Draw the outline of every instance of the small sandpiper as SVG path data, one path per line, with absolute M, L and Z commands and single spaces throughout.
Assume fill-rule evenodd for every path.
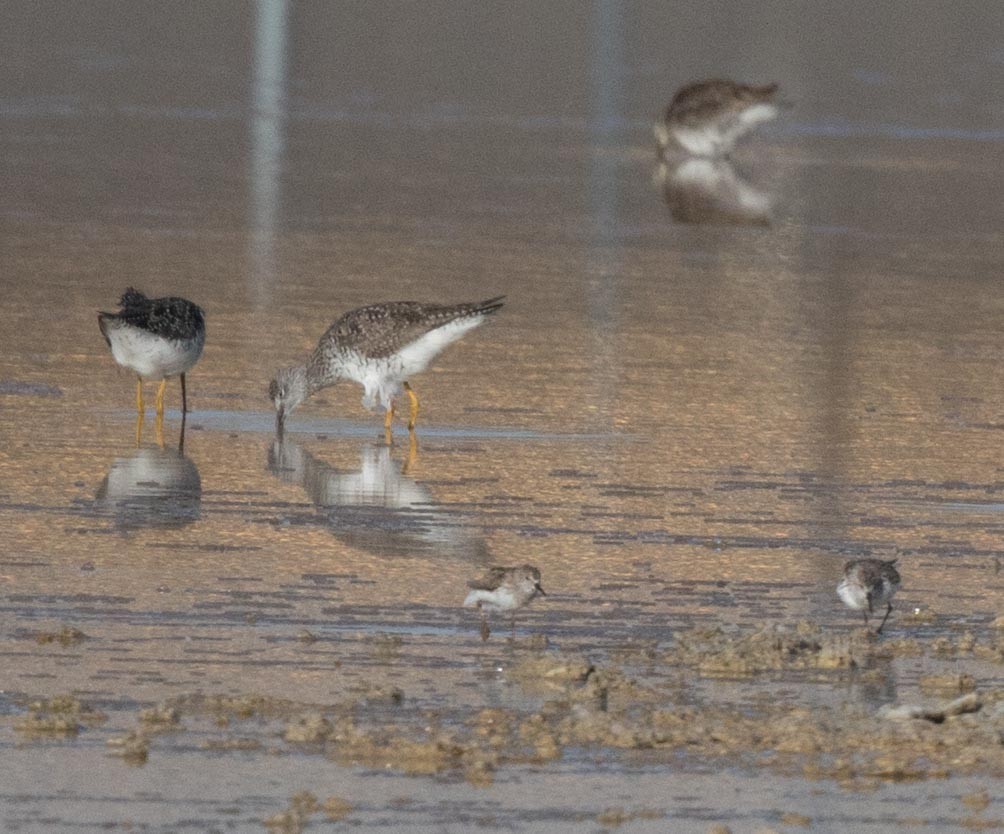
M 205 318 L 201 307 L 183 298 L 171 297 L 152 299 L 130 286 L 120 297 L 118 313 L 98 312 L 99 327 L 117 363 L 136 372 L 138 376 L 136 402 L 138 414 L 142 417 L 143 411 L 142 383 L 144 379 L 162 380 L 156 396 L 157 417 L 162 419 L 164 408 L 163 398 L 168 378 L 179 375 L 182 395 L 182 416 L 187 413 L 185 373 L 192 368 L 201 356 L 205 340 Z
M 490 633 L 484 611 L 514 611 L 526 605 L 538 595 L 547 596 L 541 585 L 541 575 L 538 568 L 528 564 L 510 567 L 493 566 L 481 577 L 467 583 L 470 590 L 462 605 L 467 608 L 477 607 L 482 613 L 481 638 L 486 641 Z M 513 618 L 513 631 L 515 635 L 515 612 Z
M 422 371 L 439 352 L 501 308 L 504 295 L 480 302 L 451 305 L 438 305 L 413 302 L 389 302 L 370 305 L 348 312 L 335 321 L 321 337 L 316 348 L 303 364 L 280 370 L 268 387 L 277 415 L 277 432 L 282 433 L 285 418 L 310 395 L 343 379 L 355 380 L 364 387 L 363 406 L 369 409 L 384 408 L 386 429 L 389 433 L 395 412 L 394 401 L 403 389 L 409 397 L 410 409 L 408 428 L 414 430 L 419 410 L 419 399 L 407 380 Z
M 752 86 L 719 79 L 714 79 L 689 84 L 678 91 L 667 109 L 663 120 L 657 123 L 654 128 L 659 154 L 663 155 L 674 148 L 696 156 L 715 157 L 729 155 L 738 139 L 759 124 L 773 119 L 779 114 L 780 104 L 777 100 L 778 85 Z
M 876 606 L 887 605 L 887 610 L 876 632 L 880 635 L 892 609 L 891 600 L 901 585 L 901 578 L 895 567 L 896 560 L 882 560 L 870 558 L 848 561 L 844 568 L 844 575 L 837 587 L 837 594 L 846 606 L 855 610 L 863 610 L 866 627 Z

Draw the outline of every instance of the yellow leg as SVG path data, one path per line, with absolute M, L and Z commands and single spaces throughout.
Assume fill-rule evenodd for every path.
M 410 405 L 409 421 L 408 426 L 409 430 L 413 430 L 415 426 L 419 412 L 419 399 L 411 387 L 408 382 L 404 382 L 403 386 L 409 397 Z
M 385 430 L 390 431 L 392 428 L 392 424 L 395 413 L 393 402 L 390 407 L 386 411 L 385 415 L 384 426 Z
M 417 437 L 414 431 L 409 431 L 409 449 L 407 457 L 402 466 L 402 474 L 407 476 L 414 465 L 417 459 L 418 449 Z
M 136 402 L 137 412 L 142 415 L 144 410 L 144 405 L 142 391 L 142 378 L 137 378 Z
M 166 378 L 161 381 L 156 398 L 156 411 L 158 418 L 162 420 L 164 413 L 164 398 L 167 382 Z

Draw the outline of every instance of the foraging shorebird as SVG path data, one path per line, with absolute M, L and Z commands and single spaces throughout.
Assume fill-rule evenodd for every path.
M 887 605 L 887 610 L 876 632 L 880 634 L 892 609 L 891 600 L 901 585 L 901 578 L 894 565 L 896 560 L 882 560 L 866 558 L 847 562 L 844 568 L 844 575 L 837 587 L 837 594 L 846 606 L 855 610 L 863 610 L 866 626 L 876 606 Z
M 514 611 L 526 605 L 538 595 L 547 596 L 541 585 L 541 575 L 538 568 L 528 564 L 511 567 L 493 566 L 481 577 L 467 583 L 470 590 L 462 605 L 467 608 L 477 607 L 482 613 L 481 635 L 483 640 L 487 640 L 489 633 L 484 611 Z M 513 618 L 513 632 L 515 636 L 515 612 Z
M 316 348 L 303 364 L 280 370 L 269 386 L 269 394 L 277 412 L 277 431 L 281 434 L 286 417 L 310 395 L 343 379 L 353 380 L 364 387 L 363 405 L 369 409 L 384 408 L 386 429 L 389 433 L 395 412 L 394 400 L 403 390 L 408 395 L 410 407 L 408 429 L 414 429 L 419 410 L 419 399 L 407 380 L 422 371 L 440 351 L 478 325 L 503 306 L 501 296 L 480 302 L 451 305 L 438 305 L 413 302 L 390 302 L 370 305 L 348 312 L 333 323 L 320 339 Z
M 667 109 L 663 120 L 656 124 L 654 130 L 659 153 L 663 154 L 674 147 L 695 156 L 716 157 L 729 155 L 738 139 L 759 124 L 772 120 L 778 115 L 780 104 L 777 99 L 778 87 L 776 83 L 758 87 L 719 79 L 714 79 L 689 84 L 678 91 Z
M 205 318 L 201 308 L 184 298 L 172 297 L 152 299 L 130 286 L 121 296 L 118 313 L 98 312 L 98 321 L 100 330 L 118 363 L 136 372 L 138 377 L 136 403 L 138 413 L 141 418 L 144 410 L 142 387 L 143 379 L 161 380 L 156 399 L 156 411 L 159 419 L 163 419 L 165 387 L 169 378 L 179 375 L 182 395 L 182 416 L 187 412 L 185 375 L 200 358 L 205 340 Z

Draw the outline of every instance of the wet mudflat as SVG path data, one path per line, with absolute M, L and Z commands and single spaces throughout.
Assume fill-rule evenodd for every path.
M 1001 113 L 992 103 L 1002 72 L 992 9 L 932 6 L 909 18 L 853 7 L 797 22 L 771 3 L 743 22 L 706 3 L 671 14 L 655 4 L 512 13 L 450 6 L 295 6 L 266 1 L 200 10 L 85 4 L 23 7 L 5 28 L 0 140 L 11 185 L 0 194 L 5 299 L 0 374 L 0 818 L 6 831 L 40 831 L 468 830 L 797 831 L 983 830 L 1003 826 L 1004 747 L 1002 377 Z M 350 383 L 316 395 L 276 439 L 265 391 L 273 370 L 300 357 L 338 313 L 376 299 L 473 300 L 503 293 L 508 306 L 414 381 L 424 406 L 415 450 L 400 425 L 390 446 Z M 136 446 L 132 377 L 113 366 L 94 320 L 128 286 L 195 299 L 208 314 L 207 350 L 190 376 L 184 450 L 174 384 L 161 439 L 149 414 Z M 781 82 L 795 106 L 711 173 L 656 164 L 649 126 L 677 84 L 710 73 Z M 846 559 L 897 556 L 904 583 L 885 633 L 876 639 L 833 593 Z M 539 565 L 548 595 L 511 617 L 493 614 L 483 643 L 478 614 L 461 608 L 467 581 L 493 563 Z M 933 30 L 971 45 L 964 60 L 929 41 Z M 876 41 L 858 38 L 863 13 Z

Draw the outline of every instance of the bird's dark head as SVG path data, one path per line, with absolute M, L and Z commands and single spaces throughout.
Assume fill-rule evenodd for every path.
M 522 570 L 525 581 L 532 586 L 536 593 L 545 596 L 547 595 L 541 585 L 541 575 L 539 569 L 534 566 L 528 564 L 522 566 Z

